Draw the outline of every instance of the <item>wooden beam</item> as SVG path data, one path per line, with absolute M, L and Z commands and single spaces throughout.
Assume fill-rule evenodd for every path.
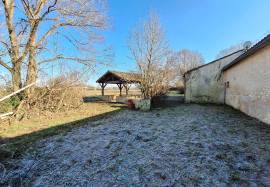
M 132 85 L 127 83 L 123 85 L 126 91 L 126 96 L 128 96 L 128 92 L 131 86 Z
M 19 93 L 23 91 L 28 88 L 30 88 L 30 87 L 35 85 L 37 83 L 33 82 L 35 83 L 32 83 L 14 92 L 0 99 L 0 103 L 1 102 Z
M 0 119 L 4 119 L 8 116 L 13 114 L 13 112 L 7 112 L 9 113 L 0 114 Z
M 101 91 L 102 96 L 104 96 L 104 90 L 107 84 L 108 83 L 99 83 L 99 84 L 101 87 L 102 88 Z
M 122 92 L 123 84 L 121 83 L 116 85 L 118 86 L 118 89 L 119 87 L 120 95 L 118 96 L 122 96 Z

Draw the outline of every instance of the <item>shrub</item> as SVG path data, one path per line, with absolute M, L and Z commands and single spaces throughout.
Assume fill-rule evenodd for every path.
M 16 114 L 19 119 L 23 118 L 23 117 L 27 116 L 27 118 L 31 118 L 31 116 L 42 115 L 47 116 L 51 116 L 52 113 L 78 108 L 83 102 L 83 97 L 85 89 L 84 88 L 79 80 L 80 74 L 72 72 L 57 77 L 49 80 L 45 82 L 44 86 L 40 86 L 35 88 L 33 93 L 30 98 L 25 98 L 22 103 L 17 109 Z M 19 106 L 15 99 L 12 104 Z

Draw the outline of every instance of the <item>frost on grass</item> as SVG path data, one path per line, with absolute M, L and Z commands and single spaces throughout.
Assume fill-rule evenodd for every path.
M 182 105 L 178 107 L 156 110 L 151 112 L 125 111 L 119 113 L 112 117 L 97 121 L 85 126 L 72 131 L 64 135 L 58 135 L 44 140 L 38 143 L 34 150 L 29 151 L 20 160 L 16 160 L 16 167 L 7 171 L 3 181 L 10 184 L 18 184 L 24 186 L 57 186 L 141 186 L 145 185 L 152 186 L 224 186 L 228 185 L 245 186 L 270 186 L 270 127 L 227 107 L 217 106 Z

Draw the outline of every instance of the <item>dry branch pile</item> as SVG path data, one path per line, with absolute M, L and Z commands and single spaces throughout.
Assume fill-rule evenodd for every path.
M 85 89 L 82 84 L 79 80 L 79 73 L 74 72 L 69 74 L 59 76 L 46 82 L 46 86 L 36 87 L 31 97 L 27 98 L 21 102 L 21 104 L 17 107 L 16 112 L 17 118 L 21 119 L 21 118 L 25 117 L 29 118 L 32 116 L 41 115 L 50 117 L 52 113 L 74 109 L 78 108 L 83 102 L 82 100 Z

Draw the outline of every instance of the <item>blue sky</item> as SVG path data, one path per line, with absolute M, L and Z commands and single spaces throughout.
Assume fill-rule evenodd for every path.
M 129 57 L 129 52 L 127 48 L 127 40 L 130 29 L 147 17 L 150 11 L 155 11 L 160 17 L 161 23 L 166 31 L 166 35 L 172 50 L 178 51 L 184 48 L 194 50 L 200 52 L 203 56 L 206 63 L 215 59 L 217 53 L 221 50 L 229 47 L 234 44 L 249 40 L 255 41 L 265 36 L 270 30 L 270 0 L 108 0 L 108 13 L 111 24 L 111 28 L 104 33 L 106 40 L 104 46 L 112 46 L 115 56 L 113 62 L 107 67 L 98 68 L 97 73 L 90 75 L 89 84 L 94 85 L 97 78 L 108 70 L 131 71 L 136 68 L 135 64 Z M 60 43 L 65 52 L 72 53 L 72 47 L 64 43 Z M 74 64 L 71 66 L 81 66 Z M 0 67 L 0 71 L 5 72 Z
M 148 13 L 152 10 L 158 13 L 162 24 L 165 30 L 170 45 L 173 50 L 179 50 L 183 48 L 199 51 L 204 57 L 206 62 L 213 61 L 219 51 L 232 45 L 243 41 L 250 40 L 252 41 L 260 39 L 270 31 L 270 0 L 109 0 L 109 15 L 112 22 L 112 28 L 105 34 L 107 43 L 112 45 L 114 50 L 115 56 L 114 61 L 111 66 L 103 69 L 92 80 L 103 73 L 108 69 L 127 71 L 134 70 L 135 66 L 134 62 L 129 57 L 129 53 L 126 45 L 129 31 L 132 27 L 143 19 L 147 17 Z

